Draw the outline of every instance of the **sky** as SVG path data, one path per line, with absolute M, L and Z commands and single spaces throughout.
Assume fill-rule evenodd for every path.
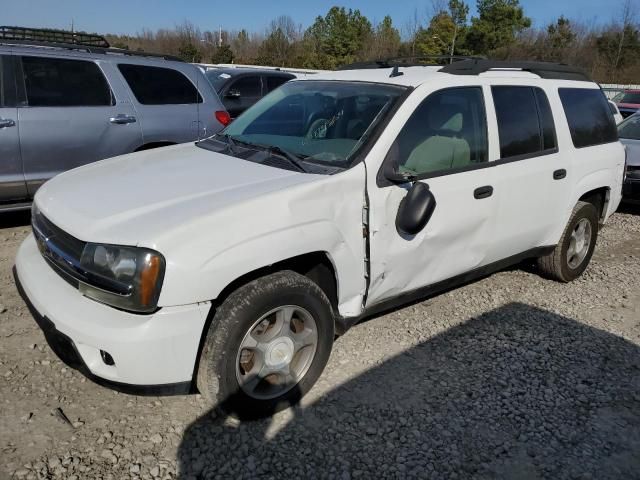
M 107 0 L 0 0 L 0 25 L 58 28 L 68 29 L 73 21 L 75 29 L 100 33 L 134 34 L 144 29 L 171 28 L 188 20 L 203 30 L 217 30 L 219 26 L 226 30 L 237 30 L 244 28 L 250 31 L 263 31 L 272 19 L 280 15 L 288 15 L 306 28 L 319 15 L 325 15 L 331 6 L 335 5 L 358 9 L 372 21 L 380 21 L 386 15 L 391 15 L 395 24 L 400 28 L 408 22 L 416 9 L 422 19 L 428 18 L 430 0 L 255 0 Z M 621 0 L 521 0 L 526 15 L 533 19 L 534 26 L 545 26 L 561 15 L 583 22 L 600 24 L 610 22 L 621 8 Z M 471 6 L 472 14 L 475 13 L 475 0 L 466 0 Z

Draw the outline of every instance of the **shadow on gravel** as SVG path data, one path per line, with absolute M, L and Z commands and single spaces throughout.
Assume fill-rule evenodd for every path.
M 640 348 L 621 338 L 558 315 L 523 304 L 511 304 L 471 320 L 397 356 L 338 387 L 307 408 L 294 408 L 293 418 L 273 435 L 266 435 L 273 419 L 235 423 L 206 414 L 187 428 L 179 449 L 179 479 L 272 477 L 277 478 L 373 478 L 388 477 L 558 479 L 562 478 L 601 479 L 640 478 Z

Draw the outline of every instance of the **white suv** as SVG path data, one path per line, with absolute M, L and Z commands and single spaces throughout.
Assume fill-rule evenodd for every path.
M 606 99 L 600 89 L 577 70 L 558 65 L 464 60 L 445 66 L 395 66 L 383 63 L 291 81 L 262 99 L 221 133 L 204 141 L 132 154 L 82 167 L 56 177 L 41 188 L 34 201 L 33 232 L 20 247 L 16 262 L 17 283 L 57 354 L 95 380 L 130 390 L 143 388 L 161 391 L 197 389 L 213 404 L 244 415 L 264 415 L 298 400 L 316 381 L 328 360 L 335 334 L 341 334 L 365 315 L 441 291 L 528 258 L 536 258 L 544 275 L 567 282 L 581 275 L 592 257 L 598 230 L 620 203 L 625 157 Z

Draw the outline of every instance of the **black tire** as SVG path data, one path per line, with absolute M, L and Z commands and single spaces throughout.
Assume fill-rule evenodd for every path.
M 322 372 L 329 358 L 334 338 L 334 320 L 329 300 L 317 284 L 304 276 L 292 271 L 281 271 L 260 278 L 243 285 L 230 294 L 217 309 L 206 336 L 200 358 L 197 379 L 198 390 L 214 409 L 246 419 L 265 417 L 297 403 L 312 387 Z M 245 336 L 257 320 L 271 310 L 286 305 L 302 307 L 313 316 L 317 330 L 317 344 L 315 354 L 307 371 L 293 388 L 276 398 L 264 400 L 251 397 L 243 391 L 236 376 L 236 363 L 239 348 Z
M 568 223 L 559 242 L 551 253 L 542 257 L 538 258 L 537 263 L 540 270 L 544 276 L 562 282 L 570 282 L 581 276 L 586 269 L 591 259 L 596 245 L 599 223 L 597 208 L 591 203 L 580 201 L 575 207 Z M 571 234 L 582 219 L 586 219 L 589 223 L 591 228 L 590 242 L 587 253 L 583 260 L 575 268 L 571 268 L 568 261 L 568 252 L 571 242 Z

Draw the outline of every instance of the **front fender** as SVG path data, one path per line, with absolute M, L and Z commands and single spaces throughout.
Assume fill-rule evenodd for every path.
M 364 243 L 362 235 L 362 205 L 364 172 L 356 166 L 349 171 L 318 181 L 296 187 L 295 191 L 276 192 L 253 202 L 237 204 L 213 216 L 197 227 L 193 227 L 188 231 L 195 232 L 184 242 L 172 241 L 172 248 L 167 248 L 167 271 L 159 302 L 160 307 L 215 300 L 226 287 L 236 280 L 252 272 L 304 254 L 324 252 L 333 264 L 338 288 L 338 310 L 343 317 L 360 315 L 365 287 L 364 262 Z

